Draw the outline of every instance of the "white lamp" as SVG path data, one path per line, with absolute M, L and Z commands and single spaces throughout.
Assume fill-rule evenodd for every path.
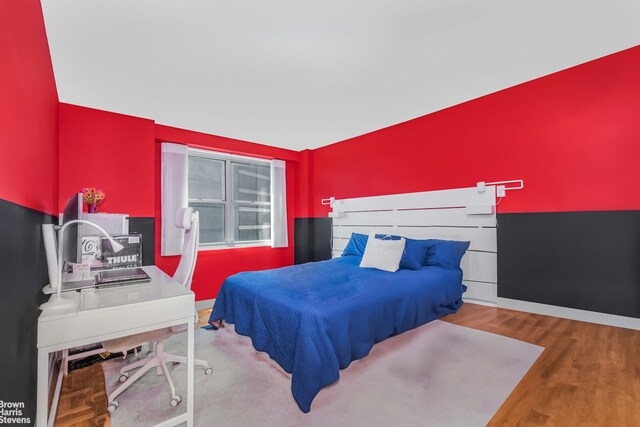
M 82 223 L 90 225 L 96 228 L 104 234 L 109 240 L 115 253 L 122 250 L 124 246 L 115 241 L 102 227 L 92 222 L 85 220 L 73 220 L 64 224 L 60 230 L 57 259 L 57 292 L 51 296 L 49 301 L 40 305 L 40 309 L 45 310 L 69 309 L 75 306 L 76 302 L 72 300 L 62 298 L 61 294 L 62 282 L 62 272 L 64 265 L 63 255 L 64 235 L 65 230 L 72 224 Z M 51 279 L 49 280 L 52 282 L 55 280 Z

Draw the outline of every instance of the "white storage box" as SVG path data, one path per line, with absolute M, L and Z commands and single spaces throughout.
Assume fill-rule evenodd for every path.
M 90 221 L 98 225 L 106 230 L 111 236 L 129 234 L 129 214 L 102 213 L 80 213 L 80 219 Z M 80 224 L 80 228 L 79 232 L 80 236 L 93 236 L 99 234 L 98 230 L 91 226 L 86 224 Z

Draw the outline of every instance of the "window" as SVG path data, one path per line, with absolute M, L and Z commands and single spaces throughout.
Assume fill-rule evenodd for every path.
M 234 156 L 200 150 L 189 149 L 188 164 L 188 204 L 200 213 L 200 247 L 228 247 L 264 244 L 271 241 L 271 166 L 269 161 L 244 157 Z

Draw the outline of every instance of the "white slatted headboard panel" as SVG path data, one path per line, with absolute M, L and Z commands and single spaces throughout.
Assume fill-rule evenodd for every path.
M 447 190 L 335 200 L 332 205 L 333 225 L 333 257 L 340 256 L 353 232 L 367 234 L 373 230 L 414 238 L 434 238 L 470 241 L 471 244 L 461 263 L 464 273 L 463 282 L 469 287 L 464 296 L 467 299 L 496 304 L 497 300 L 497 245 L 495 209 L 487 209 L 495 205 L 495 186 L 487 186 L 485 191 L 481 193 L 475 187 Z

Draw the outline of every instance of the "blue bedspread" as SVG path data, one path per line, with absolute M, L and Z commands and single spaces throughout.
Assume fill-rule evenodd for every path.
M 375 343 L 456 311 L 462 304 L 461 297 L 466 288 L 461 282 L 462 274 L 461 270 L 446 270 L 439 267 L 426 267 L 421 270 L 400 270 L 394 273 L 359 267 L 360 257 L 350 256 L 265 271 L 239 273 L 228 278 L 218 294 L 209 322 L 224 320 L 235 325 L 236 333 L 251 337 L 255 349 L 266 352 L 286 371 L 292 374 L 292 393 L 301 410 L 307 413 L 315 396 L 321 389 L 339 379 L 339 370 L 348 367 L 351 362 L 367 355 Z

